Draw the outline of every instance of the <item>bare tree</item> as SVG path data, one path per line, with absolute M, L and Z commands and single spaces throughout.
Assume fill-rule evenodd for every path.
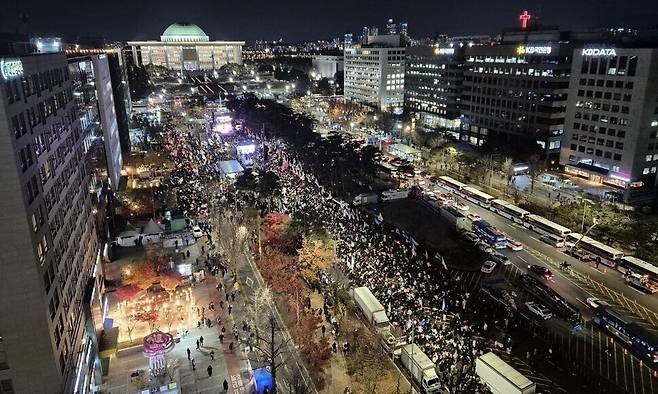
M 241 219 L 240 219 L 235 215 L 221 219 L 219 223 L 219 240 L 221 248 L 224 252 L 230 266 L 234 266 L 237 262 L 244 254 L 247 248 L 249 241 L 249 231 Z
M 170 382 L 173 382 L 176 374 L 176 372 L 180 366 L 180 360 L 178 359 L 173 359 L 167 364 L 165 373 L 166 373 L 167 378 L 168 376 Z
M 294 368 L 292 374 L 290 377 L 289 385 L 290 389 L 290 394 L 308 394 L 311 392 L 308 387 L 301 374 L 297 368 Z
M 281 334 L 282 331 L 273 312 L 270 312 L 267 318 L 267 329 L 261 335 L 257 335 L 257 343 L 255 347 L 259 359 L 270 367 L 270 371 L 272 378 L 272 389 L 270 393 L 277 394 L 277 371 L 286 361 L 285 356 L 287 352 L 287 347 L 290 339 Z
M 545 162 L 536 154 L 534 154 L 529 157 L 529 174 L 531 178 L 531 194 L 534 193 L 534 187 L 535 181 L 539 175 L 541 175 L 545 170 Z
M 514 166 L 512 158 L 508 157 L 506 158 L 505 158 L 501 166 L 501 169 L 505 177 L 506 181 L 506 185 L 505 194 L 507 194 L 512 178 L 514 174 Z

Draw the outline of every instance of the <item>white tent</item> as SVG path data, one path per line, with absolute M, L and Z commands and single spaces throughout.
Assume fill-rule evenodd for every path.
M 152 219 L 150 219 L 146 226 L 143 227 L 141 232 L 142 242 L 143 244 L 147 244 L 160 242 L 160 239 L 164 232 L 164 229 Z

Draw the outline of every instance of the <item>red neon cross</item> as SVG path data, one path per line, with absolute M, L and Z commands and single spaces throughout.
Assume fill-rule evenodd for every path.
M 521 25 L 522 29 L 527 29 L 529 21 L 531 20 L 532 16 L 532 15 L 527 12 L 529 11 L 523 11 L 523 12 L 519 17 L 519 18 L 521 21 Z

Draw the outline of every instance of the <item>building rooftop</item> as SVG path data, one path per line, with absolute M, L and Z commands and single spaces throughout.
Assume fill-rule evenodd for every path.
M 161 41 L 209 41 L 209 36 L 198 26 L 194 24 L 185 22 L 179 22 L 172 24 L 166 28 L 161 37 Z

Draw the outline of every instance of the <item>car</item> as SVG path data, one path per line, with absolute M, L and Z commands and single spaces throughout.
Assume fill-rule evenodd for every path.
M 519 251 L 523 249 L 523 244 L 519 242 L 509 238 L 507 240 L 507 247 L 514 251 Z
M 525 305 L 528 310 L 537 316 L 545 320 L 552 318 L 553 316 L 549 309 L 543 305 L 535 302 L 526 302 Z
M 467 218 L 473 222 L 481 220 L 481 218 L 478 214 L 472 213 L 471 213 L 467 215 Z
M 489 274 L 492 273 L 495 268 L 497 264 L 496 262 L 489 260 L 486 260 L 481 268 L 481 272 Z
M 528 265 L 528 270 L 532 273 L 547 280 L 553 279 L 553 275 L 551 271 L 546 267 L 538 265 Z
M 459 202 L 458 202 L 453 205 L 459 210 L 464 211 L 468 211 L 470 208 L 467 204 Z
M 587 304 L 593 308 L 596 309 L 600 306 L 610 306 L 610 304 L 598 298 L 592 297 L 590 297 L 586 299 Z
M 478 243 L 480 240 L 478 236 L 478 235 L 473 232 L 466 232 L 464 235 L 466 239 L 474 243 Z
M 494 251 L 494 252 L 490 254 L 491 259 L 496 262 L 505 265 L 510 265 L 511 263 L 510 259 L 506 256 L 498 252 Z
M 204 234 L 200 227 L 197 225 L 196 225 L 192 227 L 192 232 L 195 238 L 200 238 L 204 236 Z

